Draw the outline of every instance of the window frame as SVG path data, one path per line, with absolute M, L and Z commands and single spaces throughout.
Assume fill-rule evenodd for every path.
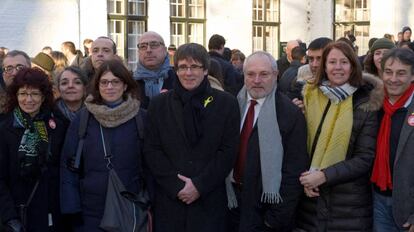
M 127 63 L 129 69 L 132 65 L 134 67 L 137 66 L 128 61 L 129 56 L 128 37 L 129 33 L 128 32 L 128 25 L 130 21 L 139 21 L 144 22 L 144 31 L 148 31 L 148 0 L 144 0 L 145 7 L 144 11 L 145 15 L 142 16 L 138 15 L 130 15 L 129 12 L 129 0 L 122 0 L 124 5 L 124 13 L 123 15 L 117 14 L 110 14 L 109 9 L 108 7 L 107 17 L 107 21 L 108 29 L 109 29 L 109 25 L 111 20 L 122 20 L 123 22 L 123 45 L 124 43 L 123 52 L 123 58 Z M 112 38 L 111 37 L 110 31 L 108 30 L 108 37 Z M 111 0 L 107 0 L 108 5 Z M 138 54 L 136 54 L 137 58 L 136 60 L 138 61 Z M 135 68 L 131 68 L 133 72 Z M 131 0 L 135 3 L 137 1 Z M 116 54 L 119 55 L 121 54 Z
M 184 43 L 194 42 L 198 42 L 196 41 L 191 41 L 190 34 L 189 36 L 190 26 L 192 24 L 200 24 L 203 26 L 202 35 L 202 41 L 201 45 L 205 46 L 206 42 L 206 37 L 205 39 L 206 31 L 206 0 L 201 0 L 203 1 L 202 6 L 203 4 L 203 18 L 195 18 L 189 17 L 190 13 L 189 14 L 190 10 L 191 7 L 189 3 L 189 0 L 181 0 L 183 1 L 184 9 L 184 15 L 185 16 L 181 17 L 172 16 L 172 11 L 173 1 L 178 1 L 176 0 L 171 0 L 169 1 L 170 11 L 170 39 L 171 43 L 178 47 L 178 46 L 182 44 L 175 44 L 174 37 L 178 37 L 172 33 L 174 23 L 180 23 L 184 24 Z

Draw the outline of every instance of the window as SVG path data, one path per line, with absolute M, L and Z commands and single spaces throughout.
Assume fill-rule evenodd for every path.
M 177 47 L 185 43 L 193 42 L 203 45 L 205 44 L 205 0 L 172 0 L 170 1 L 171 39 L 171 43 L 177 46 Z
M 355 43 L 358 47 L 358 55 L 366 54 L 368 50 L 369 31 L 370 23 L 370 0 L 335 0 L 335 20 L 334 24 L 335 30 L 335 40 L 341 37 L 345 37 L 349 34 L 353 34 L 356 39 Z
M 279 54 L 278 49 L 279 37 L 278 39 L 279 25 L 279 0 L 253 0 L 253 34 L 252 45 L 253 51 L 263 50 L 268 52 L 274 56 L 277 60 Z
M 130 70 L 134 71 L 136 68 L 138 60 L 137 51 L 137 42 L 139 38 L 146 30 L 147 11 L 146 6 L 147 5 L 146 0 L 108 0 L 108 36 L 113 39 L 117 46 L 117 54 L 125 60 Z

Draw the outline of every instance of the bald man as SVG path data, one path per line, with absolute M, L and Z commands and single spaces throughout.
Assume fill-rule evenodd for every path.
M 286 49 L 286 55 L 282 56 L 281 58 L 277 60 L 277 64 L 279 69 L 278 80 L 280 79 L 280 78 L 283 74 L 289 67 L 292 60 L 291 51 L 292 53 L 293 48 L 297 47 L 299 46 L 299 42 L 296 40 L 291 40 L 287 42 Z

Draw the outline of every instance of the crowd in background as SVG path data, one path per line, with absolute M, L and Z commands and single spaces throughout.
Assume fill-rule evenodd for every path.
M 149 226 L 144 231 L 166 232 L 199 231 L 203 232 L 316 231 L 414 231 L 414 177 L 410 169 L 414 163 L 412 155 L 414 130 L 414 44 L 411 40 L 411 29 L 406 25 L 398 35 L 398 42 L 388 33 L 382 38 L 370 38 L 368 53 L 359 57 L 354 35 L 349 34 L 335 41 L 326 37 L 315 38 L 307 45 L 298 39 L 288 41 L 284 55 L 277 60 L 267 52 L 259 51 L 246 55 L 240 50 L 227 48 L 225 38 L 217 34 L 210 37 L 207 48 L 194 43 L 167 46 L 159 33 L 148 31 L 138 38 L 138 62 L 136 70 L 129 70 L 121 57 L 116 54 L 116 44 L 111 38 L 104 36 L 84 40 L 84 52 L 78 51 L 72 41 L 62 42 L 60 52 L 47 46 L 32 59 L 23 51 L 0 48 L 1 79 L 0 87 L 0 218 L 3 226 L 0 230 L 15 232 L 24 231 L 104 231 L 103 219 L 107 212 L 109 184 L 114 170 L 128 192 L 136 196 L 145 188 L 151 201 Z

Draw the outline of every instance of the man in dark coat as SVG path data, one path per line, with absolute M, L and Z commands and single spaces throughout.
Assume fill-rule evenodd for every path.
M 224 81 L 224 87 L 225 91 L 229 92 L 234 95 L 237 95 L 238 91 L 240 90 L 242 81 L 241 78 L 242 78 L 238 73 L 230 62 L 230 61 L 225 59 L 223 55 L 225 47 L 225 40 L 223 36 L 216 34 L 209 39 L 208 46 L 210 58 L 219 62 L 221 67 Z
M 391 231 L 414 231 L 414 203 L 413 199 L 414 183 L 414 173 L 412 169 L 414 165 L 414 158 L 413 154 L 414 146 L 414 102 L 413 98 L 414 86 L 414 53 L 408 49 L 399 48 L 390 50 L 382 59 L 383 80 L 386 93 L 384 101 L 383 109 L 380 113 L 381 122 L 377 140 L 376 155 L 371 179 L 374 183 L 373 191 L 374 205 L 374 231 L 380 232 Z
M 236 99 L 228 93 L 211 88 L 207 78 L 209 63 L 209 57 L 205 48 L 198 44 L 190 43 L 179 47 L 174 56 L 174 64 L 178 77 L 172 90 L 156 96 L 151 100 L 148 110 L 148 125 L 146 129 L 144 152 L 146 163 L 156 180 L 155 199 L 153 203 L 155 231 L 168 232 L 226 232 L 226 220 L 227 207 L 225 181 L 233 165 L 239 138 L 239 110 Z
M 246 60 L 244 66 L 245 85 L 239 93 L 238 98 L 243 125 L 241 131 L 239 152 L 233 174 L 229 176 L 227 183 L 228 185 L 229 213 L 231 224 L 228 231 L 247 232 L 272 231 L 285 232 L 292 230 L 295 212 L 298 202 L 303 191 L 299 181 L 299 175 L 308 167 L 308 156 L 306 150 L 306 128 L 305 119 L 299 108 L 292 104 L 288 98 L 276 90 L 277 75 L 278 73 L 276 61 L 269 53 L 260 51 L 252 54 Z M 250 120 L 252 128 L 251 133 L 246 136 L 245 135 Z
M 301 93 L 303 85 L 304 84 L 297 83 L 297 78 L 298 70 L 305 62 L 306 51 L 302 48 L 300 46 L 296 47 L 292 50 L 292 62 L 291 62 L 289 67 L 282 76 L 280 80 L 279 79 L 278 87 L 280 91 L 286 95 L 291 99 L 297 98 L 301 99 L 302 95 Z
M 170 65 L 170 59 L 163 38 L 157 32 L 149 31 L 143 34 L 139 39 L 137 46 L 139 59 L 137 66 L 137 68 L 134 73 L 134 78 L 138 83 L 140 88 L 141 102 L 141 107 L 145 109 L 147 108 L 150 101 L 153 97 L 172 88 L 173 86 L 173 82 L 177 79 L 173 69 Z
M 278 76 L 278 80 L 281 78 L 285 71 L 289 68 L 290 64 L 292 61 L 292 55 L 291 55 L 293 48 L 298 47 L 300 46 L 298 41 L 296 40 L 291 40 L 287 42 L 286 47 L 286 54 L 279 59 L 277 61 L 278 71 L 279 69 Z

